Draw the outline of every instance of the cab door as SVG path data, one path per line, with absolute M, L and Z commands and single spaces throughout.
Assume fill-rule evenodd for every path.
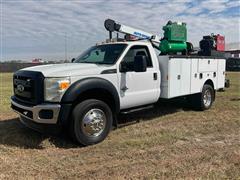
M 123 62 L 127 65 L 128 69 L 127 72 L 121 72 L 121 69 L 118 74 L 119 84 L 120 99 L 121 109 L 124 109 L 139 106 L 153 103 L 157 101 L 158 99 L 160 89 L 159 84 L 159 74 L 153 66 L 152 59 L 150 55 L 148 47 L 144 45 L 133 45 L 128 51 L 120 64 Z M 135 72 L 134 69 L 134 59 L 136 55 L 140 56 L 138 55 L 146 56 L 147 60 L 147 68 L 145 72 Z

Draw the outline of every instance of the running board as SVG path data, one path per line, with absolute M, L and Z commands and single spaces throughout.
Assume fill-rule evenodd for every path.
M 149 106 L 140 107 L 132 109 L 126 110 L 127 111 L 122 111 L 121 114 L 128 114 L 140 111 L 150 109 L 154 107 L 154 105 L 147 105 Z

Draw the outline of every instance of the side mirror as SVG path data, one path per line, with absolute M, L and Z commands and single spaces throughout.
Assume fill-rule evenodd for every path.
M 138 55 L 134 57 L 134 71 L 137 72 L 146 72 L 147 66 L 147 57 L 145 56 Z
M 124 61 L 120 63 L 120 72 L 127 72 L 128 71 L 128 67 L 126 62 Z
M 75 58 L 72 58 L 71 62 L 73 63 L 75 60 Z

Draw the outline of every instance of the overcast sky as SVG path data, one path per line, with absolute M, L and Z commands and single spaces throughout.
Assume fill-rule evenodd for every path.
M 77 55 L 90 46 L 107 38 L 108 34 L 103 25 L 105 19 L 110 18 L 126 25 L 130 25 L 137 28 L 163 36 L 162 26 L 169 20 L 186 22 L 188 31 L 188 40 L 197 46 L 203 35 L 207 35 L 213 33 L 219 33 L 225 35 L 227 43 L 234 42 L 240 42 L 240 0 L 209 0 L 207 1 L 185 0 L 168 1 L 126 0 L 115 1 L 111 0 L 80 1 L 46 0 L 1 0 L 1 46 L 2 53 L 1 60 L 21 59 L 26 60 L 30 60 L 34 58 L 39 58 L 51 60 L 65 59 L 64 51 L 65 43 L 65 34 L 67 34 L 67 50 L 69 59 Z

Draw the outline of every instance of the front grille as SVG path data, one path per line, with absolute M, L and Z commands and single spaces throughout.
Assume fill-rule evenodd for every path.
M 14 74 L 13 79 L 13 85 L 15 98 L 20 101 L 25 103 L 36 104 L 43 102 L 43 89 L 44 75 L 43 77 L 42 73 L 33 71 L 18 71 Z
M 14 76 L 14 81 L 13 79 L 14 87 L 14 92 L 16 96 L 20 98 L 24 98 L 25 100 L 30 99 L 28 100 L 34 99 L 34 80 L 28 77 L 18 76 Z

